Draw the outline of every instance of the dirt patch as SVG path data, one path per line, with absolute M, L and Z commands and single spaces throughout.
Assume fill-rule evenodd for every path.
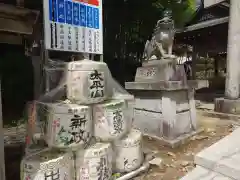
M 178 148 L 173 149 L 163 146 L 156 141 L 146 138 L 144 140 L 144 147 L 148 147 L 148 151 L 150 150 L 156 153 L 156 157 L 162 159 L 162 165 L 158 166 L 152 165 L 148 172 L 139 176 L 134 179 L 137 180 L 178 180 L 190 171 L 195 167 L 194 162 L 194 155 L 204 149 L 208 147 L 221 139 L 233 131 L 239 125 L 235 122 L 227 120 L 221 120 L 217 118 L 208 117 L 204 116 L 199 113 L 198 116 L 198 121 L 205 131 L 200 134 L 193 137 L 189 143 Z

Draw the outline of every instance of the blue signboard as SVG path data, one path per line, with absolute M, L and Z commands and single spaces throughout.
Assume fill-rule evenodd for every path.
M 80 0 L 44 0 L 44 11 L 45 37 L 45 41 L 47 49 L 52 50 L 71 51 L 75 51 L 89 53 L 93 53 L 102 54 L 102 37 L 98 38 L 94 36 L 90 35 L 89 31 L 96 34 L 102 34 L 101 18 L 102 6 L 102 0 L 93 0 L 89 2 L 80 2 Z M 90 47 L 89 44 L 83 45 L 79 45 L 79 40 L 77 35 L 80 35 L 81 41 L 85 42 L 89 42 L 96 43 L 96 46 L 100 46 L 94 49 L 100 49 L 94 51 L 90 48 L 84 48 L 86 47 Z
M 93 15 L 94 23 L 94 27 L 95 29 L 99 29 L 99 9 L 97 8 L 93 8 Z
M 87 6 L 81 3 L 74 2 L 66 0 L 49 0 L 49 20 L 61 23 L 66 23 L 72 25 L 81 26 L 91 28 L 99 29 L 99 8 L 95 8 L 90 6 Z
M 58 6 L 57 4 L 58 8 L 57 11 L 58 17 L 57 21 L 61 23 L 65 23 L 66 19 L 65 12 L 65 7 L 64 0 L 58 0 Z
M 73 5 L 72 1 L 65 1 L 66 16 L 66 23 L 72 25 L 73 17 Z
M 57 0 L 49 0 L 49 20 L 52 21 L 57 21 Z
M 93 13 L 93 8 L 89 6 L 87 6 L 87 27 L 92 28 L 93 28 L 94 24 Z
M 85 27 L 86 27 L 86 6 L 82 4 L 80 4 L 80 26 Z
M 80 17 L 79 3 L 73 3 L 73 24 L 77 26 L 79 25 Z

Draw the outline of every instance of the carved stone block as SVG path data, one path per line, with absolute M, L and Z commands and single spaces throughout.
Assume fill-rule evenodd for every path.
M 177 81 L 186 80 L 186 75 L 184 69 L 185 68 L 181 65 L 176 65 L 176 64 L 175 60 L 169 59 L 165 59 L 167 60 L 160 60 L 150 61 L 146 63 L 143 63 L 143 67 L 139 67 L 137 70 L 135 77 L 135 82 L 141 82 L 145 81 L 149 82 L 166 81 Z

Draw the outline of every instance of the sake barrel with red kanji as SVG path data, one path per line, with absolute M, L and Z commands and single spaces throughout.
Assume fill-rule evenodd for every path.
M 70 149 L 75 150 L 82 147 L 85 147 L 91 139 L 93 134 L 92 111 L 91 107 L 87 106 L 80 105 L 62 102 L 60 103 L 56 103 L 52 104 L 49 108 L 48 118 L 48 122 L 47 127 L 45 131 L 45 140 L 49 147 L 51 147 L 66 150 Z

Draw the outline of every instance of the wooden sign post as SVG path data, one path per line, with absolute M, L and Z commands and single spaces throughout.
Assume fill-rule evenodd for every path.
M 3 125 L 2 110 L 2 102 L 1 91 L 2 93 L 1 88 L 1 78 L 0 81 L 0 179 L 2 180 L 6 180 L 5 175 L 5 163 L 4 148 L 4 138 Z

